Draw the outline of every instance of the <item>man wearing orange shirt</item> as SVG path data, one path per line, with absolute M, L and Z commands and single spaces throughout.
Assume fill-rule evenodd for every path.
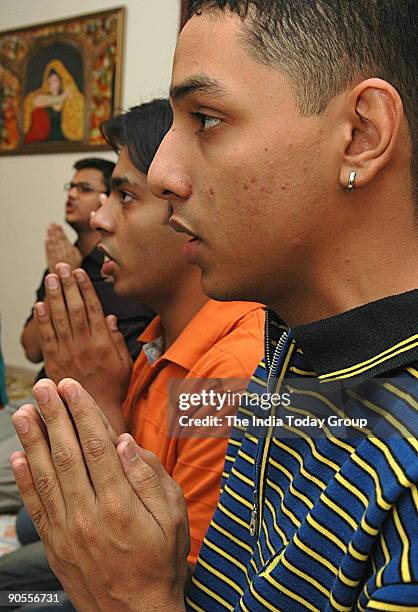
M 221 379 L 225 379 L 228 390 L 244 391 L 251 364 L 259 360 L 262 350 L 260 339 L 263 328 L 263 312 L 257 304 L 240 302 L 221 303 L 208 300 L 193 317 L 173 343 L 164 352 L 158 349 L 164 330 L 160 316 L 156 317 L 140 336 L 140 341 L 145 342 L 143 349 L 135 363 L 128 394 L 122 410 L 128 430 L 142 447 L 152 451 L 157 455 L 167 471 L 182 487 L 188 509 L 190 527 L 191 547 L 188 561 L 195 563 L 205 533 L 219 496 L 219 480 L 222 473 L 226 448 L 225 439 L 211 437 L 211 427 L 177 427 L 179 419 L 172 405 L 174 390 L 173 381 L 181 379 L 186 383 L 179 385 L 182 391 L 200 391 L 211 388 Z M 220 425 L 214 425 L 212 431 L 215 435 L 227 437 L 229 432 Z M 232 407 L 222 407 L 223 425 L 227 425 L 225 415 Z M 207 416 L 215 416 L 215 408 L 208 407 L 206 411 Z M 184 411 L 186 423 L 192 423 L 189 412 Z M 204 408 L 197 408 L 197 414 L 206 414 Z
M 35 316 L 48 376 L 56 382 L 66 377 L 77 379 L 99 404 L 116 435 L 129 430 L 141 446 L 156 453 L 167 471 L 182 487 L 188 508 L 191 542 L 189 563 L 194 564 L 218 500 L 228 432 L 212 430 L 213 436 L 190 435 L 169 428 L 169 396 L 172 381 L 182 379 L 199 386 L 206 379 L 226 380 L 244 389 L 263 352 L 264 310 L 259 304 L 244 302 L 216 302 L 207 298 L 201 288 L 200 269 L 186 263 L 181 251 L 189 237 L 174 233 L 168 225 L 167 205 L 149 192 L 146 181 L 148 169 L 161 140 L 171 124 L 171 108 L 166 100 L 156 100 L 109 120 L 103 127 L 104 135 L 119 155 L 112 179 L 112 192 L 92 218 L 92 226 L 102 235 L 98 247 L 106 255 L 101 274 L 112 277 L 116 294 L 138 298 L 159 313 L 139 338 L 144 347 L 131 372 L 130 357 L 113 316 L 104 317 L 99 301 L 86 274 L 80 269 L 73 271 L 65 264 L 56 265 L 57 274 L 48 274 L 45 284 L 47 303 L 35 304 Z M 32 585 L 48 589 L 57 588 L 37 543 L 0 559 L 0 590 L 16 590 L 23 582 L 26 590 Z

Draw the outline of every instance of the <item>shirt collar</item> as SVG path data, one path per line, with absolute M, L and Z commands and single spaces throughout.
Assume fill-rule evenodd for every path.
M 142 350 L 146 357 L 150 365 L 152 365 L 160 358 L 164 351 L 164 336 L 161 336 L 149 342 L 143 344 Z
M 365 380 L 373 376 L 380 375 L 395 368 L 404 366 L 418 359 L 418 289 L 401 294 L 390 296 L 332 317 L 308 324 L 292 327 L 292 333 L 296 343 L 314 369 L 320 381 L 326 383 L 336 381 L 344 382 Z M 271 327 L 273 336 L 277 337 L 277 332 L 284 324 L 273 314 Z
M 172 362 L 189 371 L 193 368 L 197 361 L 221 338 L 236 326 L 237 322 L 249 312 L 260 308 L 260 304 L 245 302 L 219 302 L 209 299 L 199 310 L 168 349 L 153 363 L 153 367 L 157 367 L 162 360 Z M 157 315 L 140 336 L 138 340 L 142 343 L 151 343 L 164 334 L 160 318 Z

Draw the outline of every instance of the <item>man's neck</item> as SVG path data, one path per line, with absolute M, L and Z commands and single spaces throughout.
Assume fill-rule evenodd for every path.
M 203 305 L 208 301 L 208 297 L 202 291 L 199 277 L 192 278 L 193 282 L 185 283 L 177 289 L 176 293 L 170 296 L 170 298 L 163 301 L 159 304 L 151 305 L 160 316 L 162 326 L 164 330 L 164 337 L 165 341 L 164 350 L 169 348 Z
M 373 224 L 358 225 L 351 233 L 348 231 L 340 240 L 328 245 L 326 249 L 319 249 L 308 258 L 306 267 L 300 266 L 299 273 L 290 278 L 287 287 L 275 288 L 276 297 L 272 296 L 268 304 L 279 316 L 291 326 L 304 324 L 331 317 L 389 296 L 403 293 L 418 287 L 418 241 L 412 219 L 409 223 L 402 223 L 393 212 L 391 217 L 378 220 Z
M 77 242 L 76 241 L 77 246 L 83 257 L 87 256 L 94 248 L 100 240 L 100 236 L 98 232 L 89 230 L 90 231 L 78 231 Z

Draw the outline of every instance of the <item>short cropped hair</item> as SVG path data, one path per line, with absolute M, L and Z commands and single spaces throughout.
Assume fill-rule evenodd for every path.
M 229 11 L 236 14 L 242 19 L 244 39 L 252 56 L 261 63 L 277 66 L 287 75 L 295 95 L 299 110 L 304 115 L 320 114 L 335 95 L 367 78 L 376 77 L 384 79 L 395 87 L 401 97 L 410 130 L 414 157 L 416 159 L 417 136 L 416 61 L 417 20 L 415 0 L 188 0 L 188 18 L 206 11 Z
M 107 192 L 110 188 L 111 177 L 115 166 L 114 162 L 101 158 L 85 158 L 75 162 L 73 168 L 78 171 L 84 169 L 96 169 L 102 173 L 103 180 L 106 186 Z
M 153 101 L 131 108 L 128 112 L 115 116 L 101 124 L 100 128 L 104 138 L 113 149 L 119 154 L 121 147 L 126 147 L 130 158 L 135 167 L 145 174 L 147 174 L 158 148 L 165 135 L 171 128 L 173 117 L 171 108 L 168 99 L 154 99 Z

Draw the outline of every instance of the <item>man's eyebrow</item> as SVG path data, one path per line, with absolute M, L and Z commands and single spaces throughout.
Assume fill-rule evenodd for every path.
M 226 88 L 217 80 L 205 75 L 194 75 L 177 85 L 172 86 L 170 90 L 170 97 L 173 102 L 177 102 L 194 93 L 199 93 L 201 92 L 209 96 L 219 96 L 223 97 L 228 95 Z
M 111 189 L 117 190 L 119 188 L 123 186 L 127 186 L 136 187 L 136 188 L 140 187 L 138 183 L 130 181 L 128 177 L 122 176 L 119 176 L 115 177 L 111 177 Z

